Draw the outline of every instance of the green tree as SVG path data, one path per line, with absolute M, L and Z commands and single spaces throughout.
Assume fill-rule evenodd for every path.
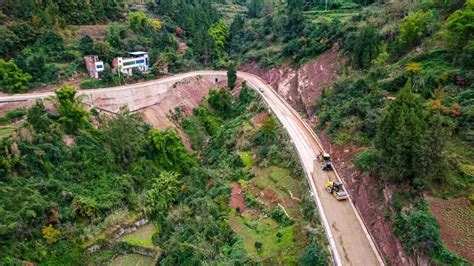
M 236 66 L 234 62 L 230 62 L 228 65 L 227 72 L 227 85 L 230 90 L 234 89 L 237 78 L 237 73 Z
M 208 33 L 209 35 L 212 39 L 214 43 L 214 53 L 218 64 L 222 64 L 222 62 L 225 58 L 225 50 L 228 44 L 229 39 L 230 35 L 230 30 L 228 25 L 222 20 L 221 20 L 210 27 Z
M 154 178 L 151 188 L 147 192 L 146 196 L 147 204 L 147 209 L 150 214 L 161 224 L 168 214 L 168 210 L 169 210 L 176 197 L 179 190 L 179 183 L 178 179 L 179 175 L 175 173 L 169 172 L 161 172 L 159 178 Z
M 42 49 L 45 54 L 51 57 L 54 57 L 60 55 L 65 49 L 65 44 L 63 38 L 57 33 L 51 30 L 44 30 L 39 36 L 37 41 L 37 45 Z
M 77 130 L 85 128 L 89 126 L 88 114 L 82 107 L 81 98 L 76 97 L 77 91 L 74 87 L 66 86 L 59 89 L 55 90 L 56 95 L 53 102 L 59 114 L 59 121 L 64 127 L 66 133 L 71 134 L 75 134 Z
M 79 49 L 82 53 L 84 55 L 90 55 L 94 53 L 94 41 L 92 37 L 88 35 L 85 35 L 80 39 L 79 44 Z
M 113 25 L 108 28 L 106 36 L 106 41 L 113 47 L 120 50 L 124 48 L 124 43 L 122 39 L 122 35 L 126 35 L 124 30 L 122 30 L 119 26 L 115 25 Z
M 146 14 L 142 12 L 131 12 L 128 16 L 130 27 L 134 32 L 138 32 L 143 33 L 147 31 L 150 25 L 150 21 Z
M 277 134 L 277 126 L 278 126 L 275 120 L 271 117 L 267 117 L 262 119 L 262 125 L 259 131 L 260 131 L 263 136 L 265 140 L 271 140 L 275 138 Z
M 47 111 L 42 100 L 38 100 L 33 107 L 28 110 L 27 115 L 27 121 L 34 129 L 38 133 L 47 131 L 51 122 L 47 115 Z
M 432 15 L 430 12 L 412 12 L 407 17 L 402 20 L 400 27 L 400 33 L 397 41 L 400 49 L 405 50 L 410 49 L 419 44 L 423 36 L 426 34 L 428 25 Z
M 390 104 L 386 112 L 382 118 L 378 131 L 376 141 L 376 146 L 381 152 L 381 157 L 383 161 L 382 171 L 384 176 L 395 181 L 401 181 L 407 179 L 413 179 L 416 174 L 416 170 L 419 160 L 423 136 L 426 125 L 423 115 L 424 109 L 420 98 L 412 93 L 408 85 L 404 87 L 397 96 L 397 99 Z
M 3 58 L 9 58 L 14 55 L 14 52 L 17 51 L 17 45 L 19 44 L 20 40 L 18 36 L 7 27 L 2 25 L 0 25 L 0 57 Z
M 146 135 L 144 134 L 145 130 L 141 117 L 137 114 L 132 114 L 126 109 L 122 109 L 114 118 L 104 117 L 99 127 L 104 145 L 105 150 L 108 150 L 114 157 L 117 164 L 126 169 L 130 164 L 132 162 L 136 161 L 141 153 L 144 152 L 147 142 Z
M 251 0 L 248 7 L 248 16 L 251 18 L 256 18 L 260 17 L 262 11 L 263 5 L 263 0 Z
M 466 3 L 466 7 L 453 13 L 447 20 L 446 26 L 448 30 L 448 38 L 450 46 L 456 49 L 462 49 L 472 38 L 474 34 L 474 0 L 470 0 Z
M 327 265 L 324 254 L 322 253 L 320 249 L 316 244 L 312 243 L 308 245 L 304 248 L 304 253 L 300 260 L 300 265 L 305 266 L 322 266 Z
M 345 42 L 345 47 L 350 53 L 352 61 L 353 67 L 361 69 L 365 69 L 369 68 L 373 59 L 376 58 L 380 41 L 380 36 L 378 32 L 372 25 L 367 25 L 369 26 L 364 27 L 361 31 L 354 36 L 353 34 L 349 34 Z
M 12 60 L 7 62 L 0 58 L 0 90 L 8 93 L 12 93 L 25 92 L 28 88 L 28 83 L 31 79 L 30 75 L 21 71 Z
M 296 39 L 300 36 L 304 28 L 303 2 L 303 0 L 287 0 L 287 19 L 285 27 L 286 32 L 285 35 L 287 40 L 291 40 Z
M 222 116 L 225 117 L 230 117 L 232 112 L 232 96 L 229 91 L 222 89 L 212 89 L 209 93 L 208 103 L 214 110 Z
M 169 171 L 175 171 L 182 174 L 188 174 L 190 170 L 196 163 L 193 157 L 188 154 L 182 142 L 180 137 L 177 132 L 171 129 L 164 130 L 166 131 L 152 130 L 150 132 L 151 141 L 155 155 L 155 160 L 162 169 Z
M 94 54 L 95 54 L 104 59 L 105 62 L 109 62 L 110 63 L 113 59 L 114 54 L 112 46 L 107 42 L 101 41 L 97 41 L 94 45 Z

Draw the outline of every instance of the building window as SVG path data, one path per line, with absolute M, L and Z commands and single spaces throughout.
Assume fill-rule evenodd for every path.
M 96 69 L 102 69 L 103 67 L 103 65 L 98 65 L 97 64 Z
M 142 64 L 146 61 L 143 59 L 139 59 L 141 60 L 136 60 L 136 64 Z
M 128 66 L 136 64 L 135 63 L 135 61 L 127 61 L 129 62 L 125 62 L 124 61 L 123 66 Z

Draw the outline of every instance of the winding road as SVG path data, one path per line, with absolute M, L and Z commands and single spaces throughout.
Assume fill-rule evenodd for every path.
M 329 245 L 335 265 L 356 265 L 367 266 L 384 264 L 374 243 L 351 199 L 347 201 L 338 201 L 324 190 L 324 183 L 329 180 L 341 180 L 336 171 L 322 171 L 319 167 L 315 167 L 313 163 L 319 153 L 323 151 L 320 141 L 315 133 L 301 117 L 284 99 L 259 77 L 249 73 L 238 72 L 238 77 L 246 81 L 249 86 L 257 90 L 262 96 L 266 103 L 287 131 L 296 149 L 307 177 L 312 196 L 316 204 L 329 241 Z M 195 77 L 217 80 L 226 80 L 226 71 L 196 71 L 163 78 L 158 80 L 117 87 L 80 91 L 88 100 L 87 104 L 109 112 L 116 112 L 121 106 L 126 105 L 132 112 L 158 103 L 161 95 L 172 87 L 176 82 Z M 26 101 L 48 97 L 54 95 L 53 91 L 45 93 L 33 93 L 0 97 L 0 103 Z M 262 93 L 259 88 L 263 89 Z

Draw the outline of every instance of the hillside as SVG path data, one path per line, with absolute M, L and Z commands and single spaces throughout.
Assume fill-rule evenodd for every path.
M 67 264 L 129 265 L 133 261 L 148 264 L 192 264 L 205 261 L 211 264 L 276 264 L 327 265 L 333 263 L 325 234 L 294 149 L 283 128 L 263 104 L 261 99 L 235 76 L 235 69 L 256 74 L 270 85 L 312 125 L 342 176 L 344 184 L 386 263 L 396 265 L 460 265 L 473 263 L 474 199 L 474 42 L 473 38 L 474 0 L 385 1 L 231 0 L 173 0 L 21 1 L 13 0 L 0 3 L 0 97 L 15 93 L 31 93 L 56 90 L 55 97 L 49 100 L 0 104 L 0 252 L 0 264 L 36 263 L 52 265 Z M 91 89 L 135 83 L 198 69 L 226 69 L 230 82 L 194 79 L 176 83 L 160 102 L 131 114 L 126 109 L 112 116 L 86 106 L 76 89 Z M 113 58 L 126 56 L 133 51 L 148 51 L 150 72 L 136 69 L 128 76 L 111 67 Z M 85 55 L 97 55 L 105 64 L 101 79 L 89 78 L 83 60 Z M 99 100 L 106 102 L 113 98 L 104 93 Z

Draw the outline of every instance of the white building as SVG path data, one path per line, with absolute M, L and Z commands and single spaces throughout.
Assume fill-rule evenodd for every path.
M 100 61 L 98 57 L 99 56 L 84 56 L 84 60 L 86 68 L 88 71 L 91 78 L 93 78 L 98 79 L 100 76 L 100 72 L 104 71 L 104 65 L 103 61 Z
M 135 68 L 139 69 L 142 73 L 147 73 L 149 70 L 149 60 L 148 53 L 146 52 L 139 51 L 137 52 L 129 52 L 130 57 L 118 57 L 114 59 L 112 65 L 115 70 L 119 71 L 123 74 L 128 76 L 132 75 L 132 69 Z

